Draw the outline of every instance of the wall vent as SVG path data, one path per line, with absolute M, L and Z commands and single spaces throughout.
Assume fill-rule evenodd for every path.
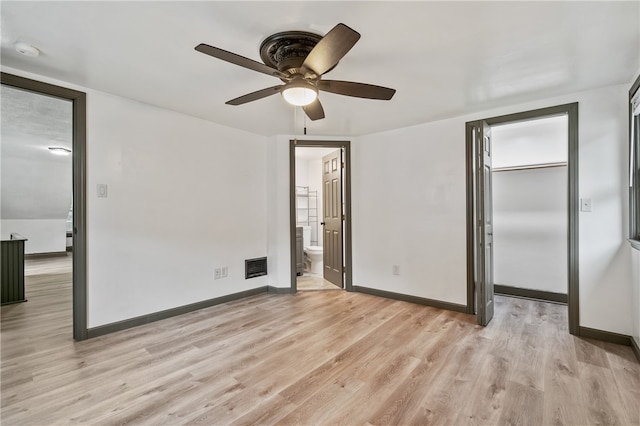
M 267 257 L 258 258 L 250 259 L 245 260 L 245 279 L 253 278 L 261 276 L 267 275 Z

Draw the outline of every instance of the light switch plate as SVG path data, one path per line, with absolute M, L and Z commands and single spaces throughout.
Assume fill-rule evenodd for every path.
M 97 184 L 97 196 L 100 197 L 106 198 L 108 195 L 108 189 L 107 184 Z
M 582 198 L 581 201 L 581 208 L 580 208 L 582 212 L 591 212 L 592 210 L 592 200 L 589 198 Z

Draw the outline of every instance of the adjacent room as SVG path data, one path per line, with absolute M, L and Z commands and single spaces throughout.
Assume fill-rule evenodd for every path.
M 640 424 L 640 2 L 249 1 L 47 2 L 1 1 L 1 175 L 2 299 L 0 331 L 0 419 L 3 424 L 482 424 Z

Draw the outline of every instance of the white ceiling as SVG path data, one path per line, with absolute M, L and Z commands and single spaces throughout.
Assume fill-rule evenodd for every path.
M 301 133 L 301 120 L 294 125 L 294 111 L 277 95 L 237 107 L 223 104 L 232 98 L 280 83 L 274 78 L 226 63 L 193 50 L 198 43 L 207 43 L 259 61 L 259 45 L 266 36 L 283 30 L 304 30 L 324 34 L 340 21 L 361 33 L 362 38 L 326 78 L 371 83 L 398 89 L 390 102 L 356 99 L 321 92 L 326 119 L 307 123 L 309 135 L 353 136 L 392 129 L 501 106 L 608 85 L 629 83 L 640 67 L 640 2 L 398 2 L 393 1 L 318 2 L 216 2 L 19 2 L 1 1 L 2 34 L 1 65 L 54 78 L 148 103 L 263 135 Z M 20 56 L 12 46 L 18 41 L 29 43 L 43 51 L 39 58 Z

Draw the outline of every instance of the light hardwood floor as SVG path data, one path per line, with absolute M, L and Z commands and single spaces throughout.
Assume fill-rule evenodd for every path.
M 442 424 L 470 425 L 521 424 L 640 424 L 640 368 L 630 348 L 572 337 L 568 334 L 565 306 L 496 296 L 496 317 L 486 329 L 476 326 L 472 316 L 356 293 L 340 291 L 302 292 L 295 295 L 263 294 L 82 342 L 72 341 L 70 272 L 29 275 L 27 287 L 28 303 L 2 307 L 1 421 L 3 425 L 109 424 L 171 425 L 190 424 L 398 424 L 409 425 Z
M 341 288 L 326 280 L 323 277 L 305 273 L 301 276 L 297 277 L 296 282 L 297 290 L 301 291 L 312 290 L 341 290 Z

